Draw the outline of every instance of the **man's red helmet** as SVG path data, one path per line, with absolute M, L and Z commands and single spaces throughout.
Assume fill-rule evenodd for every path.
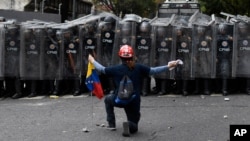
M 132 58 L 134 54 L 132 47 L 128 45 L 124 45 L 120 48 L 119 52 L 119 56 L 122 58 Z

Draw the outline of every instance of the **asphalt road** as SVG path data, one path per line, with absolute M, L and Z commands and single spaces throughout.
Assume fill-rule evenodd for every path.
M 229 138 L 229 128 L 231 124 L 250 124 L 250 96 L 242 94 L 235 94 L 224 97 L 220 95 L 205 96 L 199 95 L 194 95 L 185 97 L 177 95 L 168 95 L 160 97 L 152 96 L 142 97 L 141 110 L 142 116 L 139 125 L 139 132 L 131 137 L 124 137 L 121 135 L 122 131 L 122 122 L 126 120 L 123 109 L 117 108 L 115 110 L 117 122 L 117 131 L 109 131 L 98 125 L 106 124 L 106 115 L 103 101 L 96 98 L 85 95 L 75 97 L 68 95 L 54 99 L 47 97 L 24 98 L 15 100 L 11 99 L 5 99 L 0 101 L 0 140 L 3 141 L 135 141 L 188 141 L 227 141 Z M 83 132 L 84 128 L 90 132 Z

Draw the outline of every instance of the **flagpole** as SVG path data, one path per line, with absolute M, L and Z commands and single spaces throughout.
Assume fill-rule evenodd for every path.
M 91 126 L 90 124 L 91 127 L 89 129 L 86 127 L 83 128 L 82 131 L 88 133 L 86 132 L 91 132 L 89 131 L 94 130 L 93 123 L 94 112 L 93 111 L 93 94 L 91 90 L 90 94 L 91 98 Z
M 91 91 L 91 116 L 92 114 L 91 121 L 91 126 L 93 129 L 93 120 L 94 116 L 93 103 L 93 93 Z

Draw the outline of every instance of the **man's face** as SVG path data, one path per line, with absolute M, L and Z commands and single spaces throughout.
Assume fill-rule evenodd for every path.
M 122 58 L 122 62 L 128 66 L 129 68 L 133 68 L 134 66 L 134 59 L 132 58 Z

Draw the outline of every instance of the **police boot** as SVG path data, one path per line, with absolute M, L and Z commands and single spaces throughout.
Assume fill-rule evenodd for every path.
M 223 96 L 227 96 L 228 94 L 227 87 L 228 83 L 227 85 L 227 79 L 223 79 L 222 82 L 222 92 Z
M 188 83 L 187 80 L 183 80 L 183 84 L 182 91 L 183 96 L 187 96 L 188 94 L 187 87 Z
M 61 82 L 61 80 L 55 80 L 55 88 L 53 92 L 53 95 L 57 95 L 58 97 L 60 88 Z
M 150 82 L 148 77 L 147 77 L 143 79 L 142 84 L 142 94 L 143 96 L 147 96 L 149 92 L 150 83 L 149 85 Z
M 73 96 L 77 96 L 81 95 L 80 88 L 80 80 L 76 79 L 74 83 L 75 83 L 74 86 L 74 92 Z
M 22 91 L 22 87 L 23 89 L 22 85 L 21 80 L 17 78 L 15 81 L 15 86 L 16 92 L 12 97 L 13 99 L 17 99 L 22 97 L 23 96 Z
M 248 78 L 247 77 L 246 84 L 246 94 L 250 95 L 250 79 Z
M 182 93 L 181 88 L 182 90 L 182 80 L 176 80 L 175 84 L 176 88 L 175 86 L 176 91 L 175 89 L 175 94 L 181 94 Z
M 167 93 L 166 90 L 166 86 L 167 82 L 166 79 L 162 79 L 160 85 L 160 93 L 159 91 L 158 95 L 165 95 Z
M 210 95 L 210 87 L 209 86 L 210 84 L 208 79 L 204 79 L 204 94 L 206 95 Z
M 31 92 L 28 96 L 29 98 L 34 97 L 37 95 L 36 93 L 37 81 L 36 80 L 32 80 L 31 83 Z
M 157 78 L 155 78 L 155 87 L 153 87 L 152 92 L 154 94 L 158 94 L 160 89 L 160 84 L 161 80 Z
M 15 93 L 12 97 L 12 99 L 17 99 L 22 97 L 23 96 L 22 93 Z
M 195 79 L 195 89 L 194 94 L 200 94 L 200 87 L 199 89 L 200 84 L 200 80 L 199 79 Z

